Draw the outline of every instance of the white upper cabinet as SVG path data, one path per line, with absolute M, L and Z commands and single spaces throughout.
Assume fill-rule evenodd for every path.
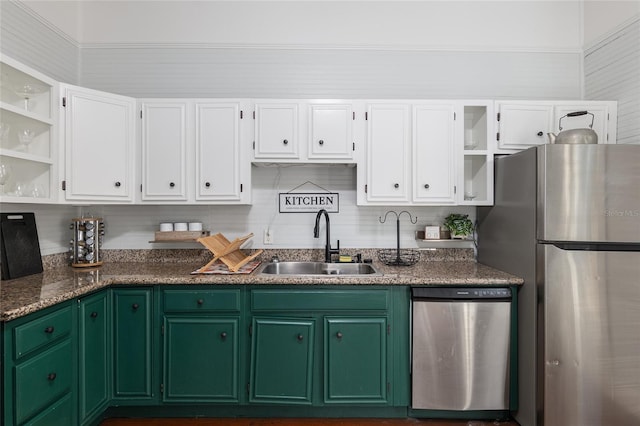
M 457 204 L 466 205 L 493 205 L 493 143 L 495 132 L 493 125 L 494 110 L 492 101 L 482 100 L 462 102 L 464 120 L 458 120 L 456 126 L 462 136 L 456 139 L 456 144 L 463 154 L 455 156 L 463 162 L 456 165 L 458 177 L 457 189 L 459 188 L 456 195 Z
M 260 101 L 255 104 L 255 136 L 254 159 L 283 159 L 288 160 L 299 159 L 299 104 L 296 102 Z
M 309 105 L 309 133 L 308 158 L 313 159 L 332 160 L 330 159 L 347 160 L 352 159 L 355 148 L 355 144 L 353 140 L 353 123 L 355 119 L 355 113 L 351 104 L 318 104 L 314 103 Z
M 257 100 L 254 107 L 255 131 L 253 162 L 258 163 L 280 162 L 285 163 L 354 163 L 356 145 L 354 134 L 354 123 L 357 116 L 352 102 L 344 101 L 321 100 Z
M 197 102 L 196 107 L 196 172 L 195 193 L 196 201 L 227 201 L 248 204 L 251 200 L 251 189 L 250 160 L 247 148 L 241 144 L 243 134 L 248 132 L 244 111 L 248 109 L 248 105 L 237 102 L 215 102 Z
M 245 128 L 253 123 L 244 117 L 244 111 L 250 109 L 250 104 L 246 101 L 223 99 L 145 99 L 141 103 L 142 202 L 147 203 L 248 204 L 251 200 L 251 163 L 248 146 L 243 146 L 243 135 L 251 136 L 251 131 Z
M 410 201 L 411 169 L 410 158 L 411 148 L 410 105 L 406 104 L 376 103 L 367 106 L 366 178 L 363 189 L 359 184 L 359 194 L 364 188 L 364 199 L 359 200 L 365 204 L 405 204 Z
M 58 197 L 57 187 L 58 159 L 57 137 L 54 127 L 57 115 L 57 83 L 46 76 L 14 60 L 3 55 L 0 64 L 0 194 L 3 203 L 9 202 L 28 203 L 47 203 L 56 202 Z
M 142 166 L 142 201 L 167 200 L 187 200 L 187 103 L 182 101 L 158 100 L 142 101 L 140 106 L 142 122 L 141 131 Z
M 135 142 L 135 99 L 70 85 L 61 85 L 61 90 L 64 101 L 63 105 L 65 153 L 65 195 L 67 200 L 110 202 L 132 202 L 134 198 Z
M 548 139 L 547 133 L 551 132 L 553 127 L 553 104 L 549 103 L 536 103 L 536 104 L 509 102 L 508 103 L 498 102 L 497 105 L 499 132 L 497 136 L 498 148 L 506 150 L 518 150 L 547 143 Z
M 607 101 L 498 101 L 495 103 L 497 134 L 496 133 L 497 153 L 511 153 L 534 146 L 549 143 L 548 133 L 556 134 L 560 131 L 578 128 L 591 128 L 593 118 L 593 129 L 598 136 L 598 143 L 616 143 L 617 102 Z M 576 112 L 587 112 L 583 115 L 575 115 Z
M 456 112 L 453 104 L 415 104 L 413 108 L 413 132 L 412 136 L 413 156 L 413 202 L 418 203 L 451 204 L 455 203 L 455 169 L 454 116 Z

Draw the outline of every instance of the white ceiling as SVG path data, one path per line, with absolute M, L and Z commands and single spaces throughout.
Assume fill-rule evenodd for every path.
M 475 49 L 578 50 L 640 11 L 640 0 L 627 1 L 539 0 L 529 1 L 519 0 L 379 1 L 245 0 L 212 1 L 162 0 L 83 0 L 77 1 L 21 0 L 43 19 L 81 45 L 128 44 L 200 44 L 221 46 L 343 47 Z

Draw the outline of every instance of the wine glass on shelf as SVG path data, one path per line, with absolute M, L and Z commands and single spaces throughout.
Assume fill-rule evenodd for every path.
M 12 174 L 12 170 L 10 165 L 2 163 L 0 163 L 0 188 L 1 186 L 0 192 L 3 196 L 5 193 L 5 185 L 9 180 Z
M 28 148 L 31 143 L 32 143 L 35 136 L 35 131 L 26 128 L 21 130 L 18 133 L 18 137 L 20 144 L 23 148 L 25 152 L 28 152 Z
M 28 82 L 16 85 L 13 90 L 17 95 L 21 96 L 24 100 L 24 109 L 29 111 L 32 104 L 30 102 L 33 95 L 39 94 L 45 92 L 46 88 L 44 86 L 34 83 Z

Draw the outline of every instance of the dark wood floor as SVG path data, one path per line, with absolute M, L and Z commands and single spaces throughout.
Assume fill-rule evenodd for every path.
M 270 419 L 252 419 L 248 418 L 236 419 L 225 418 L 213 419 L 181 419 L 109 419 L 102 422 L 100 426 L 325 426 L 329 425 L 352 426 L 499 426 L 519 426 L 516 422 L 462 420 L 389 419 L 308 419 L 304 418 Z

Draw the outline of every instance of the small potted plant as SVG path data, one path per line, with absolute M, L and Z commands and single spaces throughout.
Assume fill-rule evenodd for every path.
M 445 218 L 444 227 L 449 230 L 452 238 L 465 239 L 472 235 L 474 230 L 474 226 L 472 221 L 468 217 L 468 215 L 464 214 L 450 214 Z

